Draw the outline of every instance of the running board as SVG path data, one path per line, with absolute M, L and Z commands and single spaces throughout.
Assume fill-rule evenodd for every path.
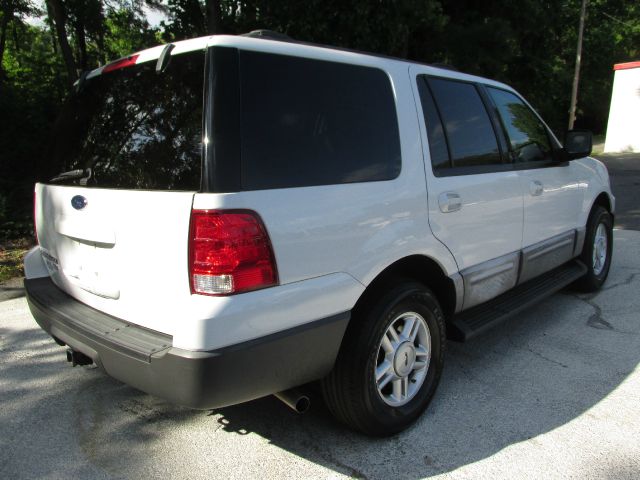
M 453 317 L 452 323 L 455 328 L 454 339 L 462 341 L 468 340 L 484 332 L 534 304 L 558 291 L 583 276 L 587 271 L 587 267 L 578 260 L 574 260 L 524 283 L 501 295 L 485 303 L 462 312 Z

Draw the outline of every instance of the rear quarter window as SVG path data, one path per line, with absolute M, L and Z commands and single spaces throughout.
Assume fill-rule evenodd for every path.
M 395 103 L 389 77 L 380 69 L 280 55 L 241 51 L 239 60 L 241 83 L 241 181 L 243 190 L 252 190 L 389 180 L 399 176 L 401 166 L 400 143 Z

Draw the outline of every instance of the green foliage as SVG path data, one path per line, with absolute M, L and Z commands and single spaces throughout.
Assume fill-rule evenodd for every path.
M 158 43 L 156 38 L 157 30 L 151 28 L 145 18 L 138 12 L 128 9 L 111 10 L 107 15 L 105 21 L 105 37 L 104 50 L 107 59 L 115 59 Z
M 581 0 L 488 0 L 481 2 L 469 0 L 315 0 L 107 0 L 0 0 L 0 218 L 0 228 L 20 236 L 31 209 L 32 182 L 46 171 L 46 139 L 68 88 L 73 68 L 92 69 L 109 61 L 161 42 L 178 40 L 213 33 L 244 33 L 262 27 L 285 33 L 296 39 L 392 55 L 423 62 L 452 64 L 463 71 L 501 80 L 512 85 L 528 98 L 560 137 L 566 127 L 575 57 L 578 22 Z M 602 133 L 606 127 L 613 75 L 611 64 L 640 59 L 640 3 L 626 0 L 590 0 L 585 31 L 576 126 Z M 168 19 L 153 29 L 146 20 L 143 7 L 163 11 Z M 57 20 L 52 6 L 58 7 L 63 14 Z M 28 23 L 26 19 L 41 16 L 41 21 Z M 65 43 L 69 54 L 63 59 Z M 64 32 L 63 40 L 55 32 Z

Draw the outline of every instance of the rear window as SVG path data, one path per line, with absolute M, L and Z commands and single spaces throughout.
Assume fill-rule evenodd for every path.
M 55 182 L 105 188 L 166 190 L 198 190 L 200 186 L 201 168 L 204 62 L 205 56 L 203 50 L 173 56 L 166 70 L 160 74 L 155 73 L 155 60 L 111 71 L 86 81 L 81 91 L 69 98 L 56 122 L 50 147 L 47 151 L 45 161 L 52 162 L 54 172 L 58 172 Z M 60 174 L 75 170 L 83 170 L 66 176 Z
M 279 55 L 240 51 L 241 90 L 241 181 L 243 190 L 251 190 L 387 180 L 397 177 L 401 167 L 400 145 L 396 109 L 390 81 L 385 72 L 374 68 Z

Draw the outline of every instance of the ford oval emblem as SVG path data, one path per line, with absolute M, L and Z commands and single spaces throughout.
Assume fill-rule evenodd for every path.
M 79 210 L 83 209 L 87 204 L 88 203 L 87 199 L 83 196 L 79 195 L 75 195 L 71 200 L 71 205 L 72 205 L 74 209 Z

